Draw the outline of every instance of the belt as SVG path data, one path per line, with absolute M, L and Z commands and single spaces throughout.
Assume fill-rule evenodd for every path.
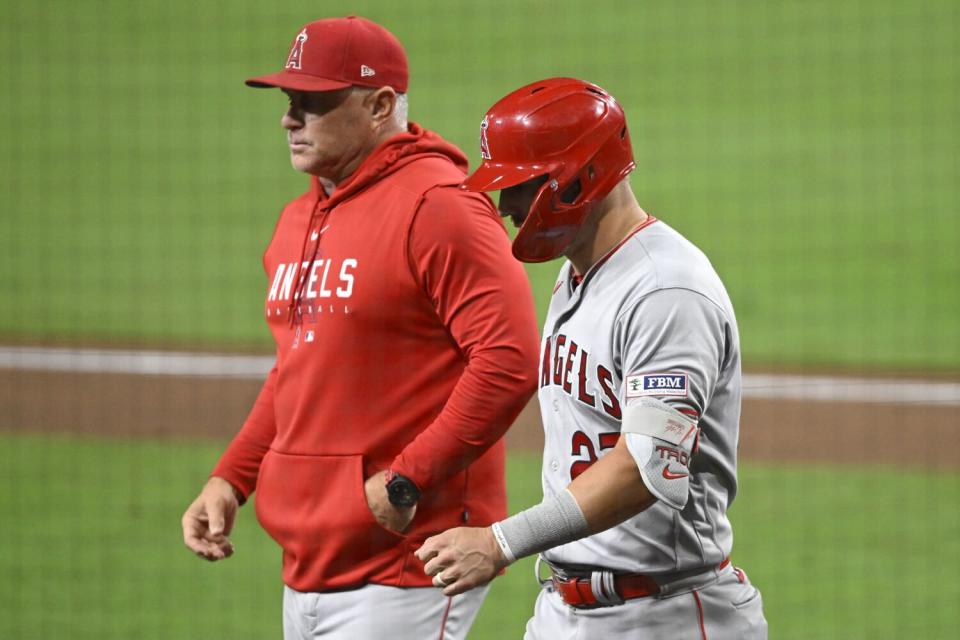
M 548 563 L 552 572 L 550 582 L 565 604 L 575 608 L 588 609 L 611 606 L 622 604 L 627 600 L 657 595 L 661 593 L 661 583 L 673 581 L 660 576 L 659 581 L 652 576 L 640 574 L 623 574 L 602 570 L 572 572 Z M 677 574 L 684 579 L 698 574 L 722 570 L 730 563 L 729 557 L 715 567 Z

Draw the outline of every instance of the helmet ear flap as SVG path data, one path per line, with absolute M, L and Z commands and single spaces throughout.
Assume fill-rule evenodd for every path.
M 559 196 L 559 201 L 564 205 L 573 205 L 582 193 L 581 181 L 578 176 Z
M 596 173 L 592 162 L 586 165 L 581 171 L 579 175 L 575 178 L 559 196 L 559 201 L 562 205 L 569 206 L 576 204 L 581 195 L 592 192 L 592 186 L 596 178 Z

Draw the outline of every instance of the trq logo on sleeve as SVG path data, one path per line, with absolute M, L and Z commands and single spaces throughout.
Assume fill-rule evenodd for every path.
M 628 376 L 626 380 L 626 398 L 632 398 L 646 396 L 666 396 L 683 397 L 687 396 L 687 374 L 681 373 L 654 373 Z

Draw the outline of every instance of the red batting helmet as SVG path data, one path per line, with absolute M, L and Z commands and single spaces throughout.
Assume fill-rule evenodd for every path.
M 463 183 L 463 188 L 473 191 L 501 190 L 544 175 L 547 179 L 534 198 L 530 210 L 513 243 L 513 255 L 525 262 L 543 262 L 557 257 L 567 248 L 595 204 L 606 196 L 635 166 L 623 110 L 613 97 L 597 85 L 571 78 L 553 78 L 527 85 L 505 96 L 488 111 L 481 124 L 481 166 Z

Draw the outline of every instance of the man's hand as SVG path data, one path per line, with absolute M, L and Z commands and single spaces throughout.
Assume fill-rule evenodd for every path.
M 231 556 L 234 552 L 234 548 L 228 537 L 234 524 L 239 505 L 237 496 L 232 486 L 224 478 L 212 477 L 208 481 L 199 495 L 188 508 L 182 518 L 183 537 L 185 545 L 199 556 L 211 561 L 220 560 Z
M 427 539 L 421 548 L 416 551 L 417 557 L 425 563 L 425 573 L 434 577 L 433 585 L 443 589 L 444 596 L 453 596 L 490 582 L 508 563 L 494 537 L 491 528 L 472 528 L 462 527 L 452 529 Z
M 367 503 L 370 510 L 379 524 L 386 529 L 399 533 L 404 532 L 409 526 L 414 517 L 416 510 L 416 505 L 409 507 L 398 507 L 389 502 L 386 487 L 386 477 L 387 471 L 383 470 L 368 478 L 365 482 L 364 488 Z

